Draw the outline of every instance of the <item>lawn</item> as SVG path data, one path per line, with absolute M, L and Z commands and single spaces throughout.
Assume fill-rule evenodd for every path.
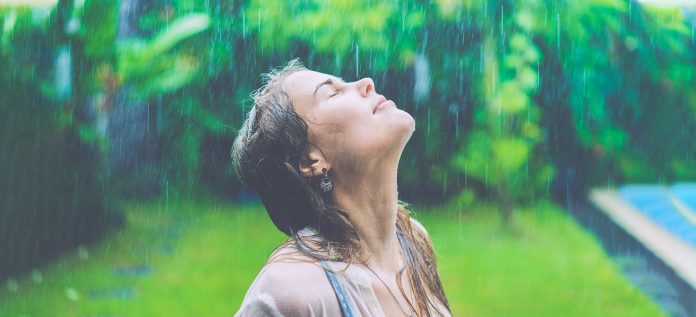
M 103 241 L 83 248 L 10 283 L 0 289 L 0 317 L 24 316 L 231 316 L 239 306 L 246 290 L 270 252 L 284 237 L 274 228 L 260 206 L 241 207 L 229 204 L 155 202 L 145 205 L 126 205 L 127 225 L 124 229 L 109 233 Z M 500 228 L 498 216 L 491 207 L 481 206 L 464 208 L 440 207 L 420 210 L 416 216 L 427 228 L 435 244 L 442 280 L 455 316 L 663 316 L 657 306 L 627 282 L 603 251 L 596 240 L 552 204 L 541 203 L 532 208 L 521 210 L 517 224 L 517 233 L 511 234 Z

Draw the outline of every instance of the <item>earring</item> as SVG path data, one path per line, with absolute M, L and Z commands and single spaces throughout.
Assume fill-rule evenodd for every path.
M 323 168 L 322 171 L 324 175 L 319 184 L 322 191 L 326 193 L 331 191 L 333 187 L 333 184 L 331 180 L 328 176 L 328 172 L 326 168 Z

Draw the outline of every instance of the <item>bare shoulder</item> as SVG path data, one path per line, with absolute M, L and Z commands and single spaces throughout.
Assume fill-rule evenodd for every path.
M 325 273 L 322 267 L 316 262 L 309 261 L 301 258 L 294 258 L 284 257 L 284 258 L 270 262 L 266 265 L 260 273 L 260 275 L 276 284 L 280 283 L 281 285 L 285 282 L 291 283 L 297 281 L 310 281 L 317 282 L 325 279 Z
M 265 311 L 272 310 L 280 315 L 287 316 L 311 315 L 311 313 L 323 312 L 327 314 L 317 314 L 321 316 L 326 315 L 330 316 L 336 312 L 340 313 L 335 295 L 324 270 L 316 261 L 289 249 L 279 248 L 271 257 L 268 263 L 263 267 L 247 292 L 239 312 L 251 312 L 247 314 L 238 314 L 239 316 L 252 315 L 261 308 Z
M 271 285 L 293 285 L 292 282 L 305 281 L 311 281 L 315 282 L 322 281 L 326 278 L 324 270 L 316 260 L 300 252 L 291 245 L 284 245 L 275 250 L 259 274 L 259 277 L 271 283 Z M 317 285 L 322 283 L 313 283 Z
M 429 235 L 426 229 L 419 221 L 412 217 L 410 218 L 411 224 L 411 225 L 423 235 L 426 237 L 429 237 Z

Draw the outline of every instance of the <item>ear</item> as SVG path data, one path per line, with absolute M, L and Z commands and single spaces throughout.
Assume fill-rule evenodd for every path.
M 300 165 L 302 175 L 309 178 L 323 175 L 322 169 L 330 170 L 330 166 L 322 152 L 317 148 L 311 145 L 308 155 L 308 159 Z

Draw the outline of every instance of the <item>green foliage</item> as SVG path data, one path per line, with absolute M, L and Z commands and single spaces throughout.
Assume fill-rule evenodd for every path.
M 85 7 L 83 16 L 84 32 L 89 29 L 89 34 L 83 32 L 82 37 L 85 41 L 85 54 L 91 58 L 107 60 L 113 57 L 115 49 L 115 44 L 118 28 L 118 11 L 114 9 L 119 2 L 115 0 L 90 1 Z
M 647 7 L 627 0 L 555 1 L 406 0 L 195 1 L 181 0 L 151 3 L 131 26 L 142 36 L 118 41 L 119 1 L 85 1 L 83 6 L 37 10 L 24 6 L 0 6 L 1 50 L 16 65 L 9 79 L 36 83 L 36 89 L 47 102 L 59 101 L 53 72 L 55 53 L 59 47 L 70 46 L 73 64 L 73 95 L 54 116 L 62 129 L 74 129 L 84 142 L 109 148 L 109 139 L 98 128 L 93 113 L 109 115 L 119 93 L 131 94 L 137 105 L 152 107 L 160 160 L 151 172 L 164 177 L 161 184 L 171 182 L 193 187 L 203 178 L 220 176 L 211 171 L 225 169 L 218 191 L 239 187 L 229 169 L 229 146 L 249 104 L 249 93 L 258 86 L 258 75 L 297 56 L 311 68 L 350 79 L 373 76 L 379 90 L 415 117 L 418 127 L 405 151 L 400 172 L 400 192 L 433 201 L 466 192 L 463 197 L 490 198 L 522 203 L 547 194 L 555 178 L 572 172 L 579 176 L 579 189 L 609 182 L 692 180 L 696 166 L 696 140 L 688 134 L 696 129 L 696 51 L 692 26 L 686 24 L 681 10 Z M 71 25 L 70 18 L 78 21 L 76 30 L 59 32 L 43 41 L 31 40 L 32 34 Z M 426 94 L 416 96 L 415 81 L 423 79 Z M 426 78 L 417 78 L 415 67 L 427 66 Z M 23 58 L 21 52 L 34 52 L 35 58 Z M 212 150 L 206 140 L 217 140 Z
M 191 14 L 177 18 L 169 27 L 162 31 L 151 40 L 133 39 L 125 40 L 118 45 L 118 73 L 124 82 L 133 85 L 137 96 L 146 97 L 151 95 L 172 92 L 190 83 L 198 73 L 199 62 L 194 54 L 183 52 L 169 53 L 175 46 L 183 41 L 204 31 L 210 26 L 211 20 L 206 14 Z
M 417 11 L 399 11 L 399 2 L 383 0 L 341 0 L 321 1 L 311 0 L 271 2 L 259 0 L 252 0 L 245 11 L 245 29 L 257 34 L 262 53 L 269 50 L 288 50 L 295 40 L 309 46 L 314 52 L 334 56 L 337 67 L 345 63 L 349 52 L 373 53 L 373 70 L 377 71 L 394 66 L 409 65 L 415 56 L 416 43 L 406 35 L 424 26 L 425 18 L 424 13 Z M 392 27 L 397 21 L 400 28 L 399 33 L 404 33 L 403 42 L 396 41 L 390 36 L 394 33 Z M 398 62 L 391 59 L 396 58 Z
M 0 281 L 9 275 L 20 274 L 53 258 L 81 243 L 88 243 L 101 236 L 105 230 L 119 223 L 120 219 L 107 198 L 98 172 L 100 159 L 98 148 L 85 141 L 90 136 L 80 136 L 85 132 L 77 125 L 82 121 L 74 104 L 70 100 L 59 102 L 42 93 L 41 87 L 50 85 L 50 69 L 42 66 L 47 64 L 47 56 L 52 56 L 58 49 L 50 44 L 60 38 L 69 39 L 64 29 L 51 27 L 56 15 L 46 19 L 41 17 L 41 10 L 17 9 L 6 11 L 0 5 L 0 26 L 7 15 L 12 15 L 12 27 L 3 28 L 4 43 L 0 50 L 0 125 L 4 131 L 0 137 L 0 173 L 6 176 L 0 179 L 0 267 Z M 56 10 L 73 11 L 70 7 L 63 5 Z
M 569 107 L 577 139 L 587 155 L 585 160 L 559 153 L 563 160 L 582 168 L 588 176 L 588 183 L 599 182 L 607 177 L 622 181 L 641 181 L 674 180 L 683 176 L 683 169 L 675 169 L 670 162 L 678 160 L 696 168 L 693 157 L 696 149 L 693 140 L 680 133 L 675 134 L 675 125 L 682 125 L 688 130 L 696 127 L 692 109 L 687 109 L 693 101 L 690 87 L 694 87 L 694 42 L 688 26 L 677 10 L 647 7 L 616 0 L 568 2 L 559 5 L 552 20 L 539 15 L 535 19 L 546 26 L 539 29 L 538 39 L 545 52 L 549 73 L 541 77 L 565 83 L 565 91 L 558 89 L 559 83 L 545 84 L 546 94 L 542 100 L 542 107 L 550 109 L 563 105 Z M 567 143 L 559 145 L 561 151 L 572 153 L 579 152 Z
M 8 12 L 4 14 L 2 19 L 3 23 L 2 33 L 0 33 L 0 43 L 3 49 L 7 49 L 11 39 L 14 28 L 17 22 L 17 12 L 13 10 Z
M 502 204 L 507 218 L 511 217 L 513 211 L 509 201 L 535 198 L 546 193 L 548 184 L 553 177 L 553 168 L 545 161 L 549 158 L 540 151 L 541 146 L 545 141 L 544 132 L 539 128 L 542 118 L 540 109 L 533 99 L 538 87 L 539 75 L 535 66 L 541 61 L 541 54 L 530 38 L 534 25 L 529 16 L 539 7 L 539 2 L 526 2 L 518 7 L 509 8 L 517 18 L 505 23 L 505 16 L 495 16 L 498 22 L 490 24 L 493 28 L 484 33 L 493 34 L 499 32 L 510 33 L 505 42 L 499 43 L 492 35 L 483 40 L 483 58 L 488 61 L 484 66 L 483 80 L 479 84 L 479 98 L 485 103 L 476 110 L 473 130 L 468 135 L 459 153 L 453 155 L 453 165 L 459 171 L 483 183 L 486 189 L 495 193 L 496 197 Z M 503 29 L 496 29 L 497 24 Z

